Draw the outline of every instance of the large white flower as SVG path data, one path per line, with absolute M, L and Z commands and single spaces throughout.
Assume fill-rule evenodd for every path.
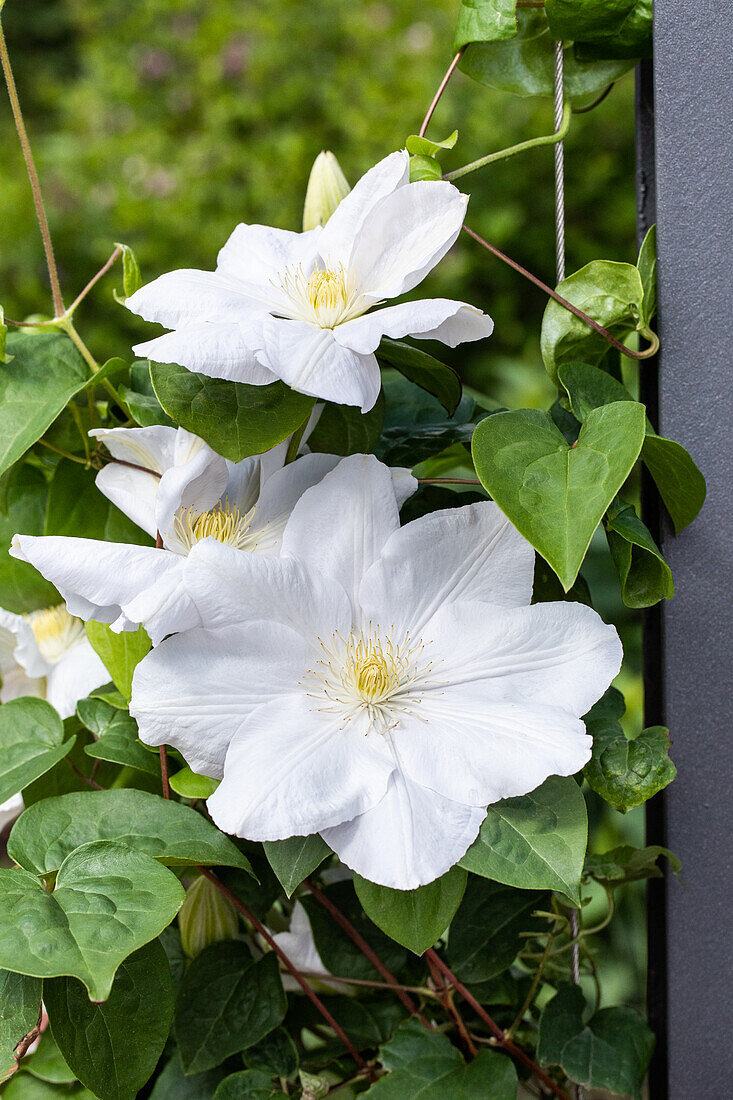
M 199 438 L 181 429 L 159 426 L 144 428 L 98 430 L 95 434 L 103 441 L 117 461 L 111 462 L 96 476 L 99 489 L 150 535 L 160 534 L 162 549 L 73 537 L 16 535 L 9 553 L 34 565 L 60 591 L 74 615 L 111 624 L 116 631 L 146 626 L 154 645 L 167 634 L 200 624 L 198 613 L 182 585 L 184 558 L 200 540 L 213 539 L 238 550 L 258 554 L 278 554 L 285 522 L 297 499 L 339 461 L 332 455 L 308 454 L 283 467 L 288 441 L 263 455 L 232 463 L 219 456 Z
M 404 890 L 432 881 L 459 860 L 476 836 L 489 803 L 533 790 L 551 774 L 574 774 L 590 759 L 591 743 L 580 717 L 601 695 L 620 668 L 621 648 L 616 631 L 585 606 L 573 603 L 531 604 L 534 552 L 491 501 L 434 513 L 400 527 L 389 470 L 369 455 L 348 458 L 301 498 L 285 528 L 282 557 L 255 571 L 249 559 L 218 545 L 201 543 L 188 558 L 186 582 L 206 626 L 167 640 L 136 668 L 132 706 L 144 742 L 174 744 L 195 770 L 223 779 L 208 804 L 213 819 L 225 831 L 260 841 L 319 832 L 346 865 L 375 882 Z
M 383 336 L 437 339 L 451 346 L 489 336 L 494 326 L 490 318 L 473 306 L 447 299 L 422 299 L 367 312 L 415 288 L 451 247 L 460 231 L 468 199 L 449 183 L 438 181 L 409 182 L 409 155 L 404 151 L 391 154 L 368 172 L 338 206 L 325 226 L 298 233 L 257 225 L 239 224 L 219 254 L 216 271 L 178 270 L 163 275 L 131 296 L 125 304 L 144 319 L 161 323 L 174 331 L 136 346 L 135 351 L 160 362 L 174 362 L 205 374 L 261 386 L 281 377 L 294 390 L 369 411 L 375 403 L 380 389 L 380 373 L 374 353 Z
M 83 622 L 71 615 L 65 606 L 61 605 L 19 616 L 0 608 L 0 671 L 2 678 L 0 701 L 4 703 L 22 696 L 34 696 L 44 698 L 56 708 L 63 719 L 73 714 L 78 700 L 109 680 L 109 674 L 86 638 Z

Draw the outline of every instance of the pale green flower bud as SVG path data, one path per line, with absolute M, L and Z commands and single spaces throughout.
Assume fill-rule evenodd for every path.
M 193 959 L 212 943 L 235 938 L 238 932 L 239 922 L 237 910 L 229 900 L 205 877 L 200 876 L 188 888 L 184 902 L 178 915 L 179 928 L 184 952 L 188 958 Z
M 351 189 L 335 156 L 329 151 L 322 151 L 315 160 L 308 181 L 303 214 L 303 230 L 305 231 L 325 224 L 340 202 Z

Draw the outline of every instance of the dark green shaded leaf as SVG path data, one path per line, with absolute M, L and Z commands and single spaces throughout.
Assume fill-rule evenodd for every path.
M 140 426 L 147 427 L 155 425 L 172 425 L 173 421 L 162 407 L 154 391 L 150 375 L 150 364 L 148 360 L 134 361 L 130 369 L 130 386 L 122 385 L 118 387 L 120 394 L 126 403 L 131 415 Z
M 319 867 L 322 862 L 331 854 L 331 850 L 317 833 L 306 837 L 292 837 L 281 841 L 265 842 L 263 847 L 270 864 L 286 894 L 290 897 L 303 880 Z
M 486 494 L 482 491 L 459 491 L 446 487 L 422 484 L 418 489 L 403 505 L 400 511 L 400 518 L 403 525 L 415 519 L 434 511 L 449 508 L 460 507 L 470 504 L 487 500 Z
M 352 941 L 314 897 L 306 895 L 301 900 L 308 916 L 318 953 L 326 969 L 337 976 L 369 980 L 382 980 L 379 974 Z M 405 965 L 407 958 L 405 949 L 386 937 L 369 919 L 364 912 L 351 882 L 345 881 L 325 887 L 324 891 L 338 909 L 347 917 L 386 965 L 394 973 Z
M 379 361 L 391 366 L 406 378 L 436 398 L 446 411 L 449 417 L 454 415 L 462 397 L 462 388 L 459 376 L 453 369 L 427 353 L 404 342 L 383 337 L 376 354 Z
M 178 1051 L 176 1052 L 157 1079 L 149 1100 L 211 1100 L 219 1083 L 227 1074 L 228 1070 L 222 1066 L 202 1073 L 189 1075 L 184 1072 Z
M 694 520 L 702 507 L 706 496 L 705 478 L 686 449 L 676 442 L 648 432 L 640 455 L 654 480 L 677 533 Z
M 21 1064 L 22 1070 L 41 1080 L 54 1084 L 73 1084 L 78 1079 L 63 1057 L 50 1030 L 46 1029 L 42 1034 L 37 1048 L 33 1053 L 25 1057 Z M 87 994 L 83 992 L 84 999 L 89 1004 Z
M 585 1000 L 580 987 L 562 983 L 555 996 L 544 1008 L 540 1017 L 537 1056 L 542 1065 L 559 1065 L 572 1080 L 587 1087 L 607 1089 L 615 1093 L 632 1096 L 640 1100 L 641 1088 L 654 1048 L 654 1036 L 641 1016 L 631 1008 L 623 1007 L 603 1009 L 595 1014 L 587 1024 L 583 1024 Z
M 89 379 L 89 370 L 81 355 L 66 335 L 47 333 L 31 335 L 23 333 L 13 333 L 7 337 L 6 352 L 13 357 L 11 362 L 6 362 L 0 372 L 0 473 L 6 470 L 28 450 L 44 433 L 59 414 L 73 395 L 83 388 Z
M 383 384 L 387 405 L 384 430 L 375 451 L 378 457 L 389 465 L 415 465 L 457 443 L 470 442 L 475 426 L 471 421 L 476 407 L 474 399 L 464 394 L 454 415 L 448 419 L 439 401 L 426 391 L 412 384 L 397 372 L 386 369 L 383 373 Z
M 275 955 L 270 953 L 255 962 L 247 946 L 239 941 L 211 945 L 193 961 L 182 980 L 176 1003 L 175 1029 L 184 1068 L 187 1072 L 196 1073 L 216 1066 L 227 1057 L 256 1043 L 283 1021 L 287 1005 Z
M 421 954 L 434 944 L 450 923 L 462 899 L 466 887 L 467 875 L 459 866 L 454 868 L 433 882 L 413 890 L 401 891 L 374 884 L 354 874 L 354 884 L 357 895 L 368 917 L 389 936 L 416 954 Z
M 339 994 L 329 994 L 327 1003 L 329 1010 L 358 1049 L 373 1048 L 388 1040 L 405 1017 L 406 1011 L 397 998 L 391 995 L 374 995 L 367 993 L 357 998 Z M 304 998 L 297 998 L 288 1015 L 288 1024 L 291 1030 L 320 1025 L 324 1019 L 312 1003 Z M 335 1037 L 325 1056 L 337 1057 L 343 1055 L 343 1043 Z
M 467 983 L 482 982 L 500 973 L 510 966 L 523 943 L 519 936 L 520 932 L 542 931 L 546 923 L 530 914 L 546 899 L 542 893 L 519 890 L 492 882 L 482 878 L 471 876 L 462 902 L 452 922 L 447 953 L 448 963 L 458 978 Z
M 71 536 L 125 543 L 154 544 L 149 536 L 144 532 L 100 493 L 95 484 L 96 471 L 87 469 L 75 462 L 63 459 L 57 466 L 48 490 L 45 535 Z
M 124 958 L 160 933 L 170 923 L 183 901 L 183 889 L 173 874 L 150 857 L 118 844 L 103 841 L 81 846 L 70 854 L 59 869 L 53 893 L 48 893 L 37 877 L 24 869 L 0 870 L 0 964 L 37 977 L 75 976 L 84 982 L 91 999 L 102 1002 L 109 994 L 115 972 Z
M 495 1051 L 482 1050 L 470 1064 L 466 1065 L 460 1053 L 443 1034 L 428 1031 L 415 1020 L 410 1020 L 401 1026 L 389 1042 L 381 1048 L 380 1063 L 391 1072 L 368 1089 L 366 1095 L 375 1100 L 465 1100 L 515 1100 L 517 1089 L 516 1071 L 508 1058 Z
M 311 451 L 340 455 L 347 455 L 371 452 L 379 439 L 384 421 L 385 405 L 383 393 L 381 392 L 373 408 L 365 414 L 353 406 L 326 403 L 315 426 L 308 439 L 308 446 Z
M 517 0 L 462 0 L 454 41 L 454 50 L 457 51 L 467 44 L 475 42 L 491 42 L 509 39 L 517 35 L 517 20 L 516 16 Z
M 44 873 L 56 870 L 77 846 L 103 839 L 132 848 L 169 866 L 228 865 L 250 871 L 250 865 L 232 841 L 203 816 L 191 808 L 146 791 L 127 789 L 74 792 L 39 802 L 28 808 L 15 824 L 8 842 L 8 851 L 14 861 L 29 870 Z
M 59 604 L 60 597 L 53 585 L 47 581 L 28 563 L 9 556 L 8 552 L 13 536 L 17 533 L 39 536 L 44 532 L 48 483 L 40 471 L 26 464 L 20 463 L 3 475 L 5 495 L 5 505 L 0 516 L 0 607 L 17 614 L 28 613 L 41 607 Z
M 681 866 L 680 860 L 666 848 L 656 845 L 650 846 L 640 849 L 627 845 L 615 848 L 602 854 L 590 855 L 586 858 L 585 874 L 610 889 L 629 882 L 663 877 L 664 873 L 657 863 L 661 857 L 667 858 L 671 868 L 675 874 L 679 873 Z
M 568 39 L 575 42 L 577 50 L 581 57 L 596 58 L 634 58 L 651 57 L 652 41 L 652 0 L 546 0 L 545 9 L 551 32 L 557 40 Z
M 632 506 L 618 498 L 610 505 L 605 521 L 605 529 L 610 551 L 619 576 L 623 601 L 627 606 L 637 608 L 651 606 L 674 595 L 674 583 L 671 572 L 650 534 Z
M 581 574 L 578 577 L 566 594 L 556 574 L 540 556 L 536 556 L 534 574 L 532 603 L 553 602 L 564 600 L 582 603 L 588 606 L 592 606 L 591 594 L 587 583 Z
M 234 462 L 268 450 L 283 441 L 306 422 L 316 399 L 291 391 L 281 380 L 266 386 L 254 386 L 212 378 L 189 371 L 180 366 L 151 363 L 150 370 L 154 390 L 162 406 L 176 423 L 204 439 L 217 453 Z
M 278 1027 L 253 1046 L 248 1049 L 242 1054 L 247 1068 L 266 1072 L 269 1076 L 290 1077 L 297 1071 L 299 1063 L 298 1051 L 294 1041 L 289 1032 L 284 1027 Z
M 0 970 L 0 1083 L 14 1070 L 16 1063 L 13 1051 L 20 1041 L 33 1030 L 38 1021 L 42 990 L 42 982 L 36 978 L 6 970 Z
M 136 666 L 151 648 L 150 639 L 142 626 L 135 631 L 123 631 L 115 634 L 107 624 L 91 621 L 86 623 L 86 633 L 92 647 L 96 651 L 110 675 L 115 685 L 129 704 L 130 699 L 133 673 Z
M 652 225 L 646 234 L 640 248 L 637 260 L 637 267 L 641 276 L 644 293 L 642 304 L 643 321 L 648 326 L 657 311 L 657 261 L 656 238 L 656 225 Z
M 218 1086 L 214 1095 L 214 1100 L 270 1100 L 275 1097 L 284 1095 L 280 1088 L 274 1086 L 269 1076 L 257 1070 L 247 1070 L 232 1074 L 224 1078 Z
M 617 402 L 589 412 L 575 446 L 570 447 L 547 413 L 535 409 L 496 413 L 478 424 L 471 446 L 477 473 L 485 488 L 518 530 L 526 537 L 557 573 L 566 591 L 573 585 L 596 527 L 634 465 L 643 444 L 645 425 L 644 406 L 634 402 Z
M 145 747 L 138 739 L 137 723 L 129 714 L 99 699 L 87 698 L 77 703 L 77 713 L 84 726 L 94 734 L 97 740 L 86 747 L 85 751 L 88 756 L 132 767 L 156 776 L 160 776 L 160 766 L 158 755 Z
M 10 701 L 0 706 L 0 804 L 48 771 L 70 751 L 74 743 L 74 737 L 65 739 L 63 723 L 55 709 L 45 701 L 30 697 L 22 697 Z
M 477 839 L 460 862 L 461 866 L 478 875 L 521 889 L 559 891 L 576 905 L 580 900 L 579 892 L 588 835 L 587 815 L 584 797 L 573 777 L 552 776 L 530 794 L 502 800 L 489 806 Z
M 102 1100 L 133 1100 L 151 1075 L 165 1046 L 173 1016 L 173 988 L 166 953 L 158 941 L 153 940 L 124 960 L 117 971 L 108 999 L 102 1005 L 90 1002 L 84 986 L 74 978 L 62 977 L 44 981 L 44 997 L 54 1038 L 77 1078 Z

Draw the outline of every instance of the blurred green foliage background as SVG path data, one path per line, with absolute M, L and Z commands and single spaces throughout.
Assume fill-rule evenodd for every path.
M 216 252 L 239 220 L 299 229 L 309 167 L 321 147 L 334 150 L 351 182 L 417 129 L 449 60 L 459 0 L 109 0 L 6 0 L 3 22 L 44 191 L 66 301 L 70 301 L 109 256 L 117 240 L 134 246 L 146 281 L 173 267 L 214 267 Z M 478 346 L 439 352 L 457 367 L 466 382 L 508 407 L 549 405 L 553 395 L 538 352 L 544 295 L 466 238 L 460 242 L 420 291 L 467 300 L 488 311 L 497 322 L 494 337 Z M 594 111 L 574 116 L 566 148 L 568 272 L 595 258 L 635 260 L 633 75 L 628 73 Z M 468 221 L 483 236 L 550 283 L 554 282 L 553 153 L 546 147 L 496 165 L 460 181 L 471 194 Z M 6 98 L 0 99 L 0 300 L 10 318 L 48 312 L 51 299 L 28 185 Z M 482 87 L 458 72 L 441 102 L 429 132 L 440 139 L 457 127 L 459 143 L 444 163 L 450 168 L 552 129 L 552 106 L 548 100 L 524 99 Z M 643 890 L 628 890 L 604 947 L 604 1003 L 643 1001 L 644 959 Z M 584 570 L 600 612 L 621 627 L 628 657 L 624 682 L 630 729 L 641 726 L 638 619 L 622 607 L 602 537 Z M 122 284 L 118 269 L 86 301 L 76 321 L 98 360 L 129 353 L 130 343 L 154 333 L 114 302 L 111 289 Z M 593 799 L 593 849 L 603 851 L 624 839 L 642 843 L 644 817 L 639 810 L 624 819 Z

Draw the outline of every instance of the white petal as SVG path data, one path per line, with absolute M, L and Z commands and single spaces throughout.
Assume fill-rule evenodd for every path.
M 422 181 L 402 187 L 384 199 L 365 220 L 348 265 L 361 293 L 372 296 L 376 299 L 393 298 L 415 287 L 449 250 L 459 234 L 469 199 L 448 182 Z
M 485 814 L 485 808 L 470 807 L 450 800 L 413 782 L 398 769 L 393 772 L 387 794 L 374 808 L 346 823 L 321 831 L 322 837 L 344 863 L 368 880 L 395 889 L 408 890 L 429 883 L 448 871 L 464 854 L 477 835 Z
M 156 425 L 145 428 L 92 429 L 89 434 L 103 444 L 115 459 L 119 459 L 120 463 L 110 462 L 96 475 L 96 487 L 114 504 L 152 537 L 156 536 L 155 501 L 160 479 L 155 474 L 161 475 L 173 464 L 178 430 L 171 426 Z M 154 472 L 146 473 L 144 469 L 132 469 L 121 462 L 131 463 Z
M 94 689 L 108 682 L 109 674 L 99 657 L 87 640 L 83 639 L 69 650 L 64 655 L 53 667 L 47 677 L 47 688 L 46 697 L 49 703 L 56 708 L 62 719 L 70 717 L 75 711 L 78 700 L 84 698 Z
M 19 666 L 27 676 L 33 679 L 40 679 L 46 675 L 50 666 L 40 652 L 30 623 L 24 616 L 14 614 L 0 607 L 0 643 L 2 658 L 0 673 L 4 679 Z
M 305 455 L 276 471 L 264 482 L 252 526 L 255 531 L 266 527 L 268 532 L 279 541 L 274 545 L 279 546 L 285 524 L 296 503 L 306 490 L 319 483 L 325 475 L 335 468 L 339 461 L 339 456 L 318 453 Z
M 45 676 L 39 677 L 29 677 L 22 667 L 18 666 L 3 676 L 2 685 L 0 689 L 0 703 L 5 703 L 17 698 L 25 696 L 32 696 L 40 698 L 46 698 L 46 681 Z
M 112 629 L 118 632 L 144 626 L 154 646 L 158 645 L 165 637 L 176 632 L 188 630 L 201 625 L 201 619 L 197 609 L 185 587 L 184 580 L 185 558 L 166 552 L 161 554 L 165 567 L 160 569 L 155 581 L 121 606 L 122 615 L 118 621 L 112 624 Z
M 227 322 L 209 323 L 186 324 L 175 331 L 133 346 L 133 351 L 138 355 L 160 363 L 175 363 L 197 372 L 203 373 L 211 377 L 237 381 L 252 385 L 266 385 L 276 381 L 276 376 L 256 360 L 254 351 L 250 325 Z
M 313 833 L 364 812 L 378 802 L 384 795 L 394 765 L 380 738 L 366 736 L 369 724 L 365 716 L 344 724 L 343 714 L 320 711 L 317 702 L 302 692 L 274 700 L 253 712 L 231 741 L 225 760 L 223 781 L 206 803 L 213 820 L 223 831 L 254 840 L 274 840 Z
M 158 489 L 159 477 L 112 462 L 110 462 L 97 473 L 95 483 L 100 492 L 135 523 L 152 537 L 156 537 L 155 503 Z
M 389 155 L 368 171 L 341 201 L 323 229 L 318 243 L 319 251 L 327 265 L 335 266 L 339 263 L 348 264 L 354 243 L 368 215 L 396 190 L 409 184 L 409 154 L 403 150 Z
M 259 496 L 261 480 L 260 464 L 260 456 L 251 456 L 236 463 L 227 461 L 228 477 L 225 494 L 230 506 L 238 508 L 243 514 L 249 511 L 257 502 Z
M 534 551 L 493 502 L 487 501 L 431 513 L 407 524 L 392 535 L 361 585 L 359 600 L 367 619 L 392 624 L 401 635 L 410 630 L 415 636 L 442 606 L 459 601 L 479 601 L 506 606 L 528 605 L 532 594 Z
M 265 301 L 272 297 L 273 283 L 286 268 L 308 263 L 315 253 L 321 232 L 320 228 L 301 233 L 255 224 L 240 223 L 235 229 L 219 253 L 217 259 L 217 273 L 235 278 L 248 285 L 253 293 L 261 292 Z
M 418 481 L 413 475 L 411 469 L 400 467 L 391 467 L 392 480 L 398 507 L 400 510 L 405 501 L 416 492 L 418 488 Z
M 309 569 L 293 558 L 275 558 L 251 554 L 225 546 L 213 539 L 205 539 L 195 545 L 185 562 L 185 585 L 207 627 L 235 626 L 248 620 L 262 619 L 286 624 L 310 641 L 319 637 L 328 638 L 335 632 L 350 632 L 353 614 L 346 593 L 336 580 Z
M 424 640 L 429 636 L 442 660 L 435 668 L 435 678 L 455 686 L 480 682 L 487 701 L 516 704 L 528 702 L 563 708 L 576 716 L 583 716 L 602 695 L 619 671 L 622 658 L 622 647 L 615 627 L 608 625 L 589 607 L 574 602 L 557 602 L 510 608 L 477 603 L 457 603 L 445 606 L 431 619 L 425 631 Z
M 338 582 L 355 602 L 364 574 L 380 554 L 387 540 L 399 527 L 398 507 L 390 469 L 371 455 L 354 455 L 342 459 L 338 466 L 317 485 L 307 491 L 294 508 L 283 535 L 282 552 L 300 560 L 307 566 Z
M 108 429 L 104 428 L 92 429 L 88 434 L 103 444 L 114 458 L 133 463 L 161 474 L 175 462 L 175 454 L 178 437 L 183 430 L 163 425 L 154 425 L 149 427 Z
M 254 309 L 261 308 L 261 303 L 247 294 L 247 289 L 237 280 L 222 273 L 192 269 L 181 269 L 166 273 L 142 287 L 124 302 L 126 307 L 147 321 L 160 323 L 169 328 L 178 328 L 196 322 L 234 322 L 246 319 Z
M 215 506 L 226 489 L 229 478 L 229 470 L 225 459 L 206 446 L 202 446 L 186 463 L 169 468 L 161 477 L 156 498 L 155 515 L 156 528 L 162 533 L 165 545 L 180 548 L 174 533 L 174 521 L 179 509 L 192 509 L 197 513 L 208 511 Z
M 298 392 L 338 403 L 359 406 L 365 413 L 374 406 L 380 391 L 381 377 L 375 355 L 362 356 L 337 344 L 332 329 L 322 329 L 306 322 L 269 317 L 262 321 L 261 349 L 257 356 L 265 366 Z
M 179 750 L 193 770 L 219 779 L 223 774 L 224 760 L 230 742 L 254 709 L 278 696 L 292 693 L 307 670 L 313 650 L 297 633 L 279 624 L 258 622 L 214 631 L 197 628 L 168 639 L 147 655 L 135 669 L 130 712 L 137 719 L 141 740 L 150 745 L 171 744 Z M 271 769 L 277 769 L 277 762 L 270 758 Z
M 19 793 L 12 796 L 0 805 L 0 831 L 4 829 L 17 818 L 24 809 L 23 796 Z
M 383 335 L 394 338 L 410 335 L 425 339 L 438 339 L 452 347 L 464 342 L 481 339 L 490 335 L 493 330 L 493 320 L 478 309 L 465 303 L 444 299 L 424 299 L 376 310 L 336 327 L 334 333 L 336 341 L 362 355 L 376 350 Z
M 478 807 L 533 790 L 551 775 L 573 775 L 591 758 L 592 742 L 582 721 L 567 710 L 538 703 L 495 703 L 490 692 L 479 682 L 445 687 L 424 694 L 415 709 L 417 717 L 406 716 L 393 735 L 404 771 L 415 781 L 447 797 Z

